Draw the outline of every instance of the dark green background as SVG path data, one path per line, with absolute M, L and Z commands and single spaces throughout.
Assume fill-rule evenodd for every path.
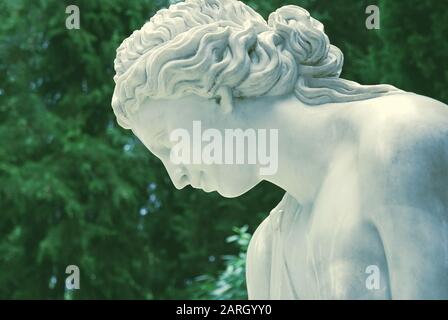
M 146 150 L 130 133 L 117 126 L 110 104 L 113 88 L 113 60 L 119 43 L 158 10 L 167 5 L 167 1 L 115 1 L 5 0 L 0 5 L 0 298 L 88 299 L 93 298 L 244 298 L 244 252 L 249 236 L 244 229 L 229 240 L 240 244 L 236 246 L 225 241 L 234 226 L 248 225 L 250 234 L 282 197 L 281 189 L 263 183 L 239 199 L 226 199 L 189 188 L 181 191 L 175 190 L 160 162 Z M 448 2 L 444 0 L 331 0 L 288 0 L 245 1 L 265 17 L 272 11 L 285 4 L 298 4 L 324 23 L 331 42 L 341 48 L 346 59 L 343 77 L 365 83 L 389 83 L 401 88 L 448 102 L 447 80 L 448 76 Z M 65 268 L 72 263 L 80 267 L 82 288 L 74 292 L 64 290 Z M 65 29 L 65 7 L 70 4 L 78 4 L 81 14 L 81 30 Z M 377 4 L 381 11 L 381 30 L 367 30 L 365 8 L 370 4 Z

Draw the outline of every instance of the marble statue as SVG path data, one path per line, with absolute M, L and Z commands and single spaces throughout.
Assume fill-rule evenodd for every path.
M 149 150 L 162 161 L 174 185 L 179 189 L 189 185 L 209 192 L 216 191 L 224 197 L 236 197 L 246 192 L 263 180 L 269 181 L 285 190 L 285 196 L 256 230 L 250 243 L 247 259 L 247 284 L 249 299 L 448 299 L 448 107 L 430 98 L 403 91 L 389 85 L 362 85 L 339 77 L 343 64 L 343 53 L 330 43 L 322 24 L 298 6 L 285 6 L 270 14 L 267 21 L 247 5 L 236 0 L 188 0 L 159 11 L 140 29 L 124 40 L 117 50 L 112 104 L 118 123 L 135 134 Z M 175 143 L 172 133 L 183 127 L 183 133 L 194 135 L 195 122 L 209 132 L 205 140 L 215 140 L 214 149 L 227 130 L 262 133 L 272 129 L 278 133 L 270 151 L 275 153 L 277 163 L 269 173 L 261 174 L 259 161 L 220 162 L 210 154 L 211 161 L 174 161 L 173 154 Z M 194 158 L 198 151 L 189 151 L 181 149 Z M 215 153 L 230 152 L 227 146 Z

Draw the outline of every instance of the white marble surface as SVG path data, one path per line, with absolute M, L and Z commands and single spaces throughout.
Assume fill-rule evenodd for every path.
M 269 17 L 268 22 L 247 6 L 237 1 L 193 0 L 158 13 L 139 30 L 125 40 L 117 51 L 115 89 L 112 104 L 119 123 L 132 131 L 164 164 L 175 186 L 180 189 L 189 184 L 208 192 L 215 191 L 226 197 L 236 197 L 246 192 L 263 180 L 270 181 L 285 190 L 285 197 L 258 228 L 250 243 L 247 261 L 247 279 L 249 299 L 447 299 L 448 293 L 448 107 L 433 99 L 402 91 L 388 85 L 364 86 L 338 78 L 342 68 L 342 52 L 330 44 L 321 24 L 309 16 L 305 10 L 294 6 L 283 7 Z M 278 129 L 278 170 L 270 176 L 260 176 L 258 164 L 203 164 L 175 165 L 169 159 L 173 146 L 168 134 L 180 127 L 191 133 L 193 121 L 201 120 L 203 128 L 222 132 L 228 129 Z M 374 265 L 379 271 L 380 285 L 378 289 L 368 287 L 366 269 Z

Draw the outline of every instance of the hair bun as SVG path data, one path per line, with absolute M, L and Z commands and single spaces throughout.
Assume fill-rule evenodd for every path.
M 296 61 L 301 67 L 301 76 L 319 77 L 338 76 L 342 70 L 343 54 L 335 47 L 331 46 L 322 24 L 311 16 L 307 10 L 293 5 L 288 5 L 281 8 L 270 14 L 268 21 L 268 25 L 282 38 L 285 47 L 294 57 Z

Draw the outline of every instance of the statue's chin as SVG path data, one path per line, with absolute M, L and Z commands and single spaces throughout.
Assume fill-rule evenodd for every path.
M 217 191 L 212 188 L 213 187 L 205 186 L 196 186 L 192 184 L 191 183 L 192 188 L 204 191 L 204 192 L 209 193 L 215 191 Z
M 236 195 L 232 193 L 223 192 L 221 191 L 217 191 L 219 195 L 220 194 L 222 197 L 229 198 L 235 198 L 239 196 L 241 194 Z
M 203 186 L 201 189 L 207 193 L 211 193 L 212 192 L 217 190 L 214 190 L 214 188 L 207 186 Z
M 251 189 L 252 188 L 246 188 L 248 189 L 240 190 L 236 189 L 230 190 L 216 190 L 220 195 L 226 198 L 234 198 L 238 197 L 242 195 Z

